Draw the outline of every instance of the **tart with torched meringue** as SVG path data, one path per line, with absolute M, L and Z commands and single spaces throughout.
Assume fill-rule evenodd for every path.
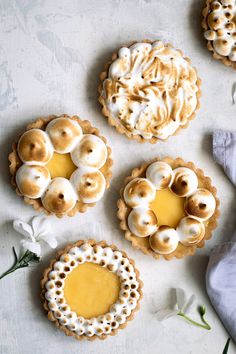
M 39 118 L 33 123 L 28 125 L 25 132 L 21 135 L 17 143 L 13 144 L 13 152 L 9 155 L 10 165 L 10 172 L 12 176 L 12 183 L 16 188 L 17 195 L 23 196 L 26 203 L 31 205 L 37 210 L 43 210 L 48 214 L 54 214 L 60 218 L 64 215 L 73 216 L 78 212 L 85 212 L 88 207 L 92 206 L 103 197 L 105 190 L 109 187 L 110 181 L 112 175 L 111 170 L 112 163 L 111 154 L 111 149 L 107 145 L 106 139 L 100 135 L 98 130 L 91 125 L 89 121 L 84 121 L 76 116 L 71 117 L 65 114 L 58 117 L 53 115 L 45 118 Z
M 126 178 L 124 188 L 121 189 L 120 198 L 118 201 L 118 217 L 120 220 L 120 227 L 125 233 L 125 238 L 130 241 L 135 248 L 140 249 L 143 253 L 152 255 L 156 260 L 162 256 L 168 260 L 174 258 L 182 258 L 187 255 L 195 254 L 196 248 L 202 248 L 207 240 L 211 238 L 212 231 L 216 228 L 219 215 L 219 200 L 216 194 L 216 188 L 213 186 L 210 178 L 205 176 L 202 170 L 196 168 L 193 163 L 184 161 L 180 158 L 173 159 L 169 157 L 161 159 L 157 158 L 150 162 L 144 164 L 140 167 L 133 170 L 130 176 Z
M 128 321 L 132 320 L 134 316 L 134 312 L 139 309 L 139 303 L 142 297 L 142 282 L 139 277 L 139 273 L 135 266 L 134 261 L 128 257 L 126 253 L 117 249 L 115 245 L 107 245 L 105 241 L 97 242 L 93 240 L 83 241 L 82 240 L 67 246 L 64 250 L 59 253 L 55 259 L 51 261 L 50 266 L 45 270 L 43 278 L 41 282 L 42 287 L 42 291 L 41 295 L 44 303 L 44 307 L 48 314 L 49 320 L 53 322 L 69 336 L 73 336 L 77 339 L 86 339 L 90 340 L 99 339 L 104 339 L 109 335 L 115 335 L 119 329 L 125 328 Z
M 203 17 L 202 26 L 204 30 L 204 36 L 207 41 L 207 47 L 213 54 L 214 58 L 222 61 L 225 65 L 230 66 L 236 69 L 236 0 L 207 0 L 205 7 L 203 11 Z
M 108 119 L 109 124 L 116 127 L 117 131 L 131 139 L 135 139 L 140 142 L 146 142 L 155 143 L 159 140 L 165 140 L 170 136 L 175 134 L 182 128 L 186 128 L 195 115 L 196 110 L 199 108 L 200 88 L 201 81 L 198 77 L 196 69 L 192 66 L 189 58 L 184 57 L 181 51 L 174 48 L 169 44 L 166 44 L 161 41 L 153 41 L 145 40 L 120 48 L 117 52 L 112 55 L 111 61 L 106 64 L 105 69 L 100 76 L 101 82 L 98 90 L 100 95 L 99 100 L 102 106 L 102 112 Z

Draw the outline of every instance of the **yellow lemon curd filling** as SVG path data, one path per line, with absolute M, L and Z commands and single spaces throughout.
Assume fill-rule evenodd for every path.
M 157 217 L 158 222 L 158 226 L 167 225 L 173 228 L 176 228 L 181 218 L 185 217 L 184 206 L 185 198 L 179 197 L 172 192 L 168 189 L 164 189 L 156 191 L 156 196 L 153 202 L 150 203 L 150 208 L 153 210 Z
M 120 280 L 118 276 L 110 271 L 108 269 L 94 263 L 86 262 L 78 266 L 69 273 L 65 280 L 64 290 L 64 294 L 66 302 L 70 307 L 72 311 L 76 312 L 78 315 L 88 319 L 102 315 L 109 312 L 110 306 L 118 300 L 120 289 Z
M 56 177 L 63 177 L 69 179 L 72 174 L 76 169 L 77 168 L 75 164 L 73 163 L 69 153 L 65 154 L 61 154 L 57 153 L 54 152 L 54 153 L 51 160 L 50 160 L 46 166 L 48 169 L 50 173 L 52 179 Z

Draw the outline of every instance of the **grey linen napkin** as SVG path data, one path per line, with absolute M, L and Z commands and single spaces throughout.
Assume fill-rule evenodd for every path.
M 209 297 L 215 309 L 234 341 L 236 344 L 236 230 L 230 242 L 225 243 L 215 246 L 211 253 L 206 275 L 206 286 Z M 213 137 L 213 154 L 214 158 L 223 168 L 228 177 L 236 188 L 236 133 L 219 130 L 214 132 Z

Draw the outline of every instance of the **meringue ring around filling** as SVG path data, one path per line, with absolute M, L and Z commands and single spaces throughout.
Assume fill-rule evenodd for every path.
M 113 333 L 123 324 L 127 321 L 136 308 L 141 297 L 141 284 L 134 265 L 123 252 L 116 250 L 109 246 L 102 247 L 98 244 L 93 245 L 85 242 L 79 246 L 74 245 L 56 261 L 54 263 L 50 270 L 45 273 L 43 293 L 48 309 L 51 313 L 50 318 L 54 318 L 67 334 L 69 333 L 75 336 L 102 336 Z
M 94 134 L 84 134 L 79 119 L 73 119 L 66 115 L 51 119 L 47 125 L 45 130 L 39 128 L 35 128 L 28 130 L 21 136 L 17 145 L 17 152 L 22 164 L 18 169 L 15 176 L 16 184 L 21 195 L 31 199 L 40 199 L 44 208 L 49 212 L 58 215 L 62 215 L 71 211 L 75 206 L 78 201 L 85 204 L 92 204 L 98 201 L 102 198 L 106 188 L 106 179 L 100 169 L 104 167 L 108 158 L 108 151 L 105 142 L 98 136 Z
M 145 177 L 137 177 L 131 180 L 125 187 L 123 193 L 124 202 L 131 209 L 127 218 L 127 224 L 130 231 L 134 236 L 144 238 L 149 237 L 149 243 L 152 250 L 157 253 L 162 254 L 168 254 L 174 252 L 178 246 L 179 242 L 185 246 L 192 246 L 199 243 L 205 237 L 205 227 L 204 222 L 210 219 L 214 213 L 216 208 L 216 202 L 215 198 L 211 192 L 204 188 L 199 188 L 199 182 L 198 177 L 194 170 L 188 167 L 179 167 L 172 169 L 171 165 L 164 161 L 156 161 L 147 166 L 145 173 Z
M 136 43 L 128 47 L 121 48 L 118 52 L 117 58 L 111 64 L 107 74 L 107 78 L 103 81 L 102 86 L 100 101 L 114 121 L 122 126 L 126 129 L 127 135 L 138 135 L 148 140 L 154 137 L 162 140 L 167 138 L 178 130 L 178 128 L 185 125 L 190 120 L 198 106 L 198 98 L 199 84 L 196 71 L 191 65 L 189 60 L 183 57 L 182 53 L 169 45 L 159 41 L 151 43 Z

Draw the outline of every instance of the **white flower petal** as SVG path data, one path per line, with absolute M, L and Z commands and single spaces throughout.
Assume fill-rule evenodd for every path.
M 28 224 L 18 219 L 13 221 L 13 228 L 19 233 L 29 240 L 34 241 L 33 232 L 33 231 L 32 227 Z
M 40 256 L 41 252 L 41 247 L 39 243 L 37 242 L 32 242 L 25 240 L 21 240 L 21 243 L 24 249 L 28 250 L 34 253 L 38 256 Z
M 182 310 L 186 303 L 186 295 L 183 289 L 181 288 L 177 288 L 175 289 L 176 295 L 176 302 L 179 310 Z
M 167 319 L 171 317 L 173 317 L 177 315 L 179 311 L 178 310 L 168 309 L 163 309 L 156 312 L 156 317 L 158 321 L 162 321 Z
M 190 309 L 194 302 L 196 298 L 196 297 L 194 294 L 192 295 L 191 296 L 182 309 L 183 311 L 183 312 L 187 313 Z
M 51 229 L 49 222 L 48 224 L 48 219 L 47 219 L 44 217 L 40 216 L 37 216 L 32 219 L 32 227 L 34 235 L 36 239 L 40 239 L 42 234 L 46 234 L 50 233 Z
M 57 241 L 55 237 L 51 234 L 41 234 L 40 237 L 40 242 L 41 240 L 48 244 L 51 248 L 56 248 L 57 246 Z

